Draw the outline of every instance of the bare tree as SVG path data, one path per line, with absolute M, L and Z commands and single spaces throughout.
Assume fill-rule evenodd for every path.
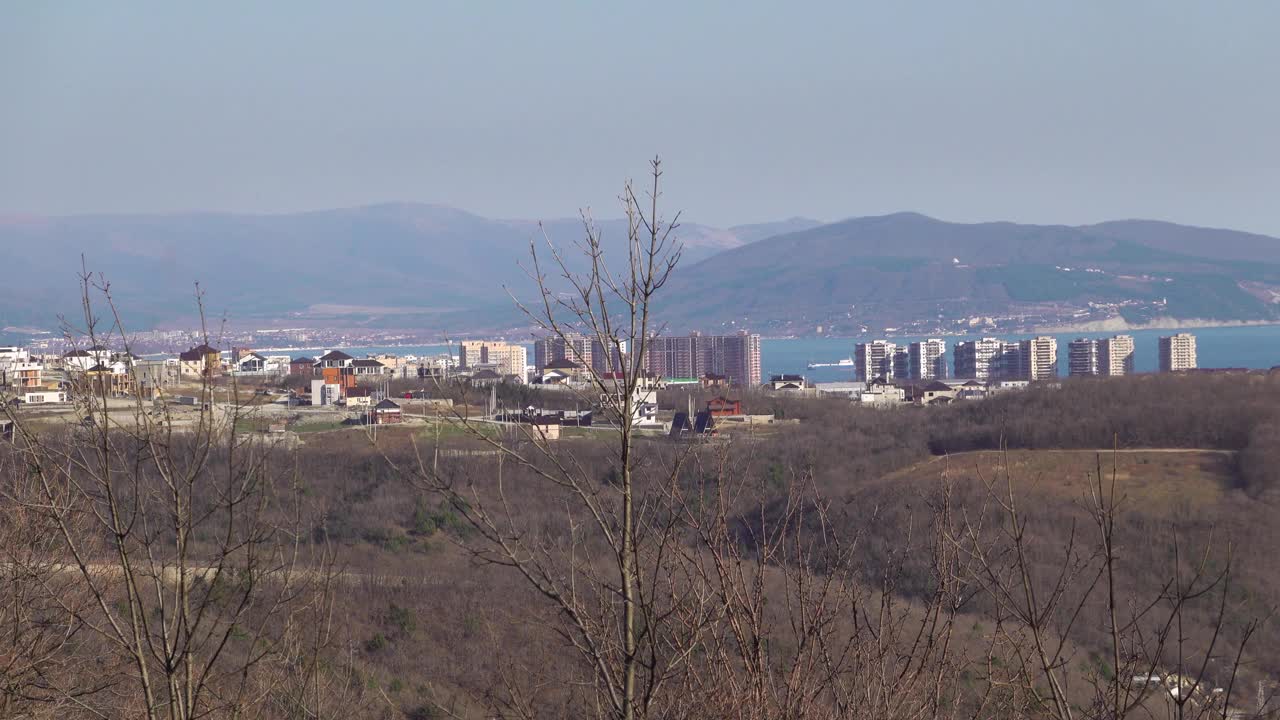
M 974 580 L 990 603 L 999 640 L 998 655 L 1011 660 L 1017 686 L 1027 697 L 1029 711 L 1060 720 L 1075 718 L 1207 718 L 1246 717 L 1247 702 L 1237 688 L 1248 644 L 1268 616 L 1255 616 L 1232 599 L 1232 553 L 1229 545 L 1216 571 L 1212 537 L 1190 558 L 1177 527 L 1171 527 L 1168 540 L 1172 553 L 1167 579 L 1157 588 L 1135 588 L 1124 580 L 1135 572 L 1124 564 L 1116 533 L 1117 521 L 1124 513 L 1114 460 L 1109 477 L 1099 456 L 1087 495 L 1079 505 L 1092 528 L 1072 526 L 1065 544 L 1049 546 L 1037 542 L 1006 458 L 996 478 L 985 483 L 987 504 L 968 513 L 952 538 Z M 1073 660 L 1081 650 L 1075 642 L 1083 617 L 1105 617 L 1106 660 L 1084 668 Z M 1193 613 L 1207 633 L 1193 638 L 1189 623 Z M 1232 637 L 1229 652 L 1224 655 L 1228 634 Z
M 958 696 L 953 690 L 959 663 L 949 638 L 966 596 L 953 545 L 942 541 L 946 501 L 941 502 L 920 549 L 907 539 L 900 559 L 918 552 L 932 562 L 930 593 L 917 603 L 896 596 L 900 561 L 879 569 L 873 580 L 857 559 L 857 538 L 844 536 L 805 468 L 796 468 L 781 496 L 763 483 L 747 452 L 721 444 L 676 444 L 645 434 L 637 413 L 652 380 L 645 372 L 648 341 L 656 333 L 655 300 L 679 262 L 678 223 L 660 216 L 662 165 L 654 159 L 645 195 L 627 183 L 621 198 L 627 221 L 626 253 L 617 271 L 611 270 L 599 230 L 584 213 L 584 238 L 575 247 L 587 269 L 577 272 L 574 259 L 550 243 L 531 245 L 531 275 L 538 288 L 538 303 L 516 302 L 539 332 L 559 343 L 581 372 L 580 399 L 603 412 L 607 425 L 590 432 L 595 441 L 554 442 L 534 425 L 498 432 L 461 406 L 454 417 L 497 458 L 492 464 L 441 455 L 439 441 L 418 451 L 416 464 L 398 468 L 427 491 L 438 494 L 475 532 L 460 543 L 480 561 L 511 569 L 546 603 L 549 613 L 530 612 L 574 657 L 568 677 L 552 677 L 550 670 L 507 661 L 486 701 L 502 716 L 535 717 L 563 701 L 580 712 L 615 718 L 808 717 L 939 718 L 989 706 L 984 691 Z M 527 510 L 531 503 L 560 510 L 560 524 L 535 523 Z
M 199 403 L 180 415 L 168 407 L 148 407 L 136 391 L 131 399 L 120 399 L 103 374 L 82 368 L 70 371 L 76 421 L 61 426 L 37 425 L 24 414 L 5 410 L 16 426 L 11 474 L 30 490 L 21 496 L 9 494 L 12 505 L 47 525 L 49 542 L 28 557 L 21 568 L 43 563 L 42 598 L 62 613 L 66 629 L 96 637 L 101 655 L 96 661 L 103 691 L 87 697 L 77 688 L 60 688 L 63 701 L 74 701 L 86 714 L 185 719 L 217 715 L 244 717 L 260 714 L 286 685 L 272 668 L 309 672 L 319 644 L 301 642 L 304 633 L 327 615 L 333 560 L 326 547 L 312 543 L 308 513 L 297 490 L 296 466 L 288 454 L 238 430 L 242 411 L 234 384 L 219 403 L 214 392 L 213 367 L 199 377 Z M 105 281 L 86 272 L 82 276 L 83 326 L 67 325 L 69 338 L 93 351 L 114 343 L 128 359 L 129 339 Z M 312 681 L 291 705 L 301 713 L 319 685 Z M 129 366 L 134 389 L 141 384 L 134 367 Z M 101 317 L 95 310 L 95 298 L 107 309 Z

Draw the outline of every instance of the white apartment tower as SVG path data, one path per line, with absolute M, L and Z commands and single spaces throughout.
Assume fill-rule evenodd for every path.
M 1058 377 L 1057 340 L 1050 336 L 1041 336 L 1032 339 L 1020 341 L 1019 346 L 1023 369 L 1021 378 L 1033 381 Z
M 1116 336 L 1098 341 L 1098 356 L 1099 374 L 1107 376 L 1120 376 L 1134 373 L 1134 360 L 1135 344 L 1132 336 L 1123 335 Z M 1192 341 L 1194 356 L 1194 337 Z
M 1198 368 L 1197 360 L 1196 337 L 1188 333 L 1180 333 L 1175 335 L 1159 338 L 1159 367 L 1161 372 L 1175 372 Z
M 922 341 L 913 342 L 908 346 L 909 374 L 910 379 L 927 380 L 947 379 L 948 374 L 946 355 L 947 348 L 945 340 L 937 338 L 933 338 Z
M 981 382 L 988 382 L 994 379 L 993 374 L 994 367 L 1006 343 L 994 338 L 983 338 L 975 341 L 967 341 L 956 343 L 954 347 L 955 377 L 959 379 L 975 379 Z
M 876 340 L 869 343 L 858 343 L 855 347 L 855 367 L 857 380 L 866 382 L 882 377 L 886 379 L 894 379 L 894 356 L 897 350 L 897 344 L 882 340 Z

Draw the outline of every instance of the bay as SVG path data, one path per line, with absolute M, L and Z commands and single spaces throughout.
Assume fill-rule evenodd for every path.
M 853 367 L 808 368 L 809 363 L 833 363 L 853 355 L 856 343 L 879 339 L 873 335 L 864 337 L 763 338 L 761 348 L 762 374 L 766 379 L 771 374 L 800 374 L 813 381 L 822 382 L 853 379 Z M 1182 331 L 1196 335 L 1199 366 L 1205 368 L 1235 367 L 1253 369 L 1267 369 L 1280 364 L 1280 324 L 1187 329 Z M 1135 339 L 1135 368 L 1137 372 L 1155 372 L 1158 368 L 1158 338 L 1181 331 L 1152 329 L 1126 332 Z M 343 348 L 345 352 L 357 357 L 383 353 L 424 356 L 456 351 L 456 345 L 437 345 L 361 347 Z M 1061 376 L 1067 373 L 1068 342 L 1078 337 L 1103 338 L 1117 333 L 1053 333 L 1058 342 L 1059 369 Z M 984 335 L 977 334 L 970 336 L 946 336 L 949 363 L 955 342 L 978 339 Z M 924 337 L 887 337 L 883 338 L 903 346 Z M 1033 337 L 1037 334 L 995 335 L 1002 340 L 1017 340 Z M 300 351 L 286 351 L 293 357 L 317 357 L 318 351 Z M 529 350 L 529 361 L 533 360 L 532 345 L 526 345 Z

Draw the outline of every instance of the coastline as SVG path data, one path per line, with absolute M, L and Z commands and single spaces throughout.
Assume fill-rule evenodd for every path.
M 1228 321 L 1204 319 L 1192 319 L 1158 318 L 1148 323 L 1134 324 L 1119 317 L 1102 320 L 1056 325 L 1036 326 L 1033 331 L 1038 333 L 1053 334 L 1075 333 L 1141 331 L 1146 330 L 1180 330 L 1210 328 L 1271 326 L 1280 325 L 1280 321 L 1272 320 L 1246 320 Z

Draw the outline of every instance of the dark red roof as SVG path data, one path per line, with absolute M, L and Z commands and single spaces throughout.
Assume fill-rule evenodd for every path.
M 219 351 L 206 344 L 202 344 L 192 348 L 189 350 L 180 354 L 179 358 L 183 361 L 192 362 L 202 360 L 208 355 L 213 354 L 219 354 Z

